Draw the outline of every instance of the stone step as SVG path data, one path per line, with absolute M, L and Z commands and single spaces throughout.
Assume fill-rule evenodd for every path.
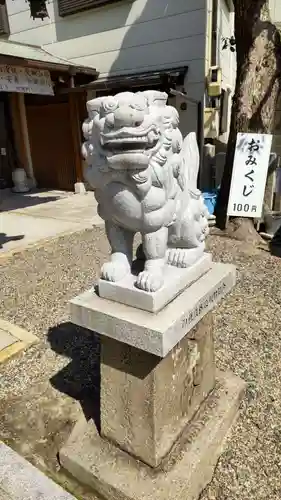
M 38 500 L 42 499 L 47 500 L 76 500 L 73 496 L 64 490 L 26 460 L 2 442 L 0 442 L 0 500 Z

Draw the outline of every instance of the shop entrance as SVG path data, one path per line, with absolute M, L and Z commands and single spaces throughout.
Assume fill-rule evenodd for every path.
M 76 181 L 75 162 L 69 105 L 67 96 L 50 97 L 44 96 L 31 96 L 26 96 L 26 114 L 34 175 L 39 188 L 44 188 L 62 190 L 73 190 Z

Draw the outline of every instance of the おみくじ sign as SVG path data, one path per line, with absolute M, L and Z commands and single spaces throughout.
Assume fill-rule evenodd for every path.
M 272 142 L 272 135 L 267 134 L 239 133 L 237 138 L 232 176 L 227 215 L 234 216 L 260 218 L 262 214 L 263 201 L 266 182 Z

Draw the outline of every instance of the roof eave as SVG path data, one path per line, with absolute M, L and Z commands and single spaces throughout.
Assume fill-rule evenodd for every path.
M 68 73 L 73 76 L 77 74 L 83 74 L 92 76 L 97 78 L 99 74 L 95 68 L 86 67 L 73 65 L 74 64 L 60 63 L 52 63 L 43 61 L 39 61 L 30 59 L 23 59 L 28 67 L 36 67 L 44 69 L 51 71 L 60 71 Z
M 178 67 L 164 68 L 157 70 L 141 72 L 137 72 L 128 74 L 114 75 L 98 79 L 98 72 L 96 79 L 86 84 L 75 87 L 76 88 L 61 89 L 62 93 L 87 91 L 90 90 L 105 90 L 113 88 L 118 88 L 118 86 L 130 85 L 135 88 L 138 85 L 150 85 L 156 84 L 159 80 L 159 78 L 169 75 L 173 75 L 178 85 L 182 85 L 185 77 L 188 71 L 188 65 L 184 65 Z
M 99 74 L 95 68 L 64 63 L 60 63 L 50 62 L 42 60 L 29 59 L 21 57 L 10 56 L 5 54 L 0 54 L 0 64 L 22 65 L 25 67 L 30 67 L 44 69 L 51 71 L 60 71 L 68 73 L 72 75 L 81 74 L 89 75 L 97 78 Z

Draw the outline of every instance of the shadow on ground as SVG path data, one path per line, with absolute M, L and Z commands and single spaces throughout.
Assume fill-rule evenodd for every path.
M 0 192 L 0 212 L 17 210 L 35 206 L 59 200 L 62 197 L 58 196 L 51 196 L 47 194 L 46 196 L 35 196 L 36 191 L 33 190 L 27 193 L 12 193 L 14 192 L 4 193 L 4 194 Z M 38 193 L 42 193 L 43 191 L 38 191 Z
M 13 241 L 18 241 L 23 239 L 24 237 L 24 235 L 11 236 L 7 236 L 7 234 L 5 233 L 0 233 L 0 249 L 2 249 L 6 243 Z
M 100 347 L 99 338 L 93 333 L 88 330 L 67 322 L 51 328 L 48 333 L 48 340 L 51 347 L 55 352 L 71 359 L 70 363 L 64 368 L 50 379 L 50 382 L 55 389 L 77 400 L 81 405 L 83 411 L 87 419 L 93 418 L 98 429 L 100 429 Z

